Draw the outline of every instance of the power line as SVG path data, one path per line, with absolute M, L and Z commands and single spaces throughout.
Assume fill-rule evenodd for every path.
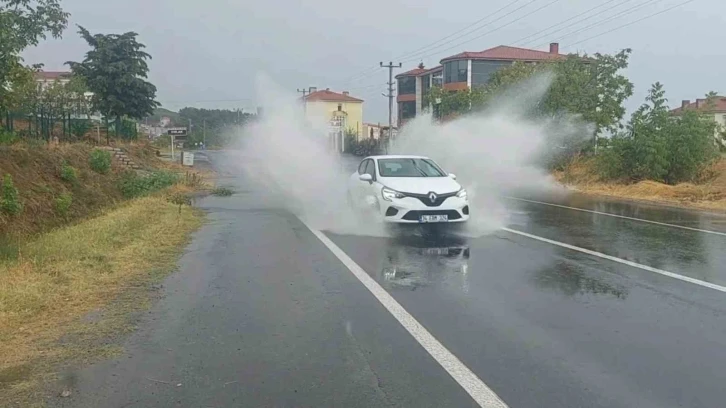
M 462 45 L 478 39 L 483 37 L 491 33 L 508 26 L 525 18 L 559 1 L 560 0 L 554 0 L 518 18 L 498 27 L 473 38 L 466 40 L 446 49 L 431 53 L 424 56 L 421 58 L 434 55 L 440 52 L 447 51 L 458 47 Z
M 451 43 L 490 25 L 499 21 L 539 0 L 530 0 L 530 1 L 519 7 L 503 15 L 483 26 L 445 42 L 433 48 L 433 49 L 437 49 Z M 431 49 L 421 51 L 407 57 L 404 62 L 427 57 L 434 54 L 428 54 L 422 55 Z M 482 35 L 478 36 L 449 48 L 441 51 L 444 51 L 453 48 L 465 43 L 484 36 L 506 26 L 505 25 L 489 31 Z M 559 0 L 554 0 L 554 1 L 527 14 L 514 21 L 510 22 L 510 24 L 519 20 Z
M 631 14 L 635 11 L 647 5 L 660 2 L 665 0 L 649 0 L 643 3 L 642 3 L 621 11 L 604 19 L 589 25 L 580 28 L 558 37 L 556 41 L 559 41 L 564 38 L 574 35 L 617 19 L 617 18 Z
M 589 9 L 581 13 L 569 18 L 551 26 L 522 38 L 513 43 L 515 46 L 525 40 L 527 40 L 551 29 L 557 27 L 574 19 L 582 16 L 613 2 L 618 0 L 609 0 L 604 3 Z M 624 0 L 614 6 L 603 11 L 604 12 L 608 11 L 632 0 Z M 595 16 L 591 16 L 583 20 L 581 20 L 574 24 L 580 23 Z M 554 32 L 561 31 L 561 29 L 548 34 L 546 36 L 552 35 Z M 529 40 L 532 41 L 537 41 L 535 40 Z M 537 37 L 538 39 L 542 37 Z
M 442 41 L 453 37 L 458 34 L 468 30 L 470 28 L 477 25 L 488 18 L 493 16 L 497 14 L 501 11 L 509 7 L 514 5 L 523 0 L 516 0 L 498 9 L 494 12 L 487 15 L 465 27 L 449 35 L 439 39 L 429 44 L 412 51 L 406 53 L 400 56 L 395 59 L 400 59 L 407 58 L 414 54 L 426 49 Z M 511 12 L 515 12 L 520 9 L 538 0 L 532 0 L 523 6 Z M 477 30 L 481 28 L 480 26 Z
M 622 25 L 582 40 L 570 44 L 570 46 L 582 43 L 601 36 L 634 24 L 667 12 L 676 8 L 695 1 L 695 0 L 686 1 L 660 11 L 646 16 L 628 23 Z
M 450 38 L 464 31 L 497 14 L 501 11 L 523 0 L 515 0 L 508 4 L 472 23 L 462 29 L 422 47 L 416 49 L 405 53 L 394 59 L 399 59 L 406 58 L 442 41 Z M 379 67 L 375 66 L 363 70 L 357 74 L 355 74 L 344 81 L 343 84 L 349 83 L 358 80 L 364 79 L 371 76 L 372 73 L 376 73 Z M 520 8 L 511 11 L 515 12 L 525 6 L 539 0 L 532 0 Z M 506 17 L 510 13 L 502 17 Z M 482 28 L 480 26 L 477 30 Z

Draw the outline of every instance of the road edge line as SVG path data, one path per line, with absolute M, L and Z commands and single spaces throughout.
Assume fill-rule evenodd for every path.
M 472 398 L 481 408 L 509 408 L 506 403 L 459 359 L 444 346 L 379 284 L 342 250 L 323 233 L 300 220 L 347 268 L 434 359 Z
M 501 230 L 514 234 L 565 248 L 605 259 L 665 276 L 722 292 L 726 293 L 726 287 L 697 279 L 681 275 L 645 265 L 595 251 L 583 248 L 531 234 L 505 227 Z
M 708 230 L 674 224 L 666 223 L 633 217 L 626 216 L 604 212 L 580 208 L 545 202 L 508 196 L 503 197 L 506 199 L 543 205 L 566 209 L 577 211 L 586 212 L 601 215 L 624 219 L 657 225 L 693 231 L 717 235 L 726 236 L 726 233 L 718 231 Z

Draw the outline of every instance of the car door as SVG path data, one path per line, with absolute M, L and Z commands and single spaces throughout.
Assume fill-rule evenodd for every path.
M 362 202 L 369 206 L 373 205 L 377 199 L 377 192 L 380 188 L 378 187 L 379 183 L 377 181 L 376 168 L 375 170 L 376 162 L 372 159 L 368 159 L 368 163 L 367 163 L 365 168 L 364 173 L 371 175 L 373 181 L 371 182 L 361 181 L 362 189 Z
M 367 165 L 370 159 L 366 159 L 362 160 L 358 167 L 357 171 L 351 175 L 349 182 L 349 190 L 354 201 L 356 206 L 362 206 L 363 200 L 365 193 L 365 187 L 369 183 L 360 180 L 359 176 L 365 173 Z

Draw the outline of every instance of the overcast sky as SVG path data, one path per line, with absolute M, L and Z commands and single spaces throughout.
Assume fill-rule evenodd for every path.
M 589 38 L 688 0 L 386 0 L 347 1 L 333 0 L 216 0 L 194 1 L 168 0 L 62 0 L 63 7 L 71 14 L 69 27 L 62 40 L 49 40 L 25 53 L 26 63 L 45 63 L 46 70 L 61 70 L 65 61 L 82 59 L 88 47 L 76 34 L 76 23 L 93 32 L 114 33 L 136 31 L 152 57 L 150 79 L 158 88 L 158 99 L 166 107 L 174 110 L 186 106 L 206 108 L 256 108 L 255 79 L 258 72 L 266 72 L 292 92 L 299 88 L 313 86 L 340 91 L 346 90 L 365 100 L 365 121 L 387 121 L 387 100 L 380 94 L 386 90 L 387 70 L 376 67 L 380 61 L 404 62 L 404 69 L 414 68 L 421 59 L 430 68 L 442 58 L 463 51 L 478 51 L 499 45 L 515 45 L 546 50 L 550 40 L 559 40 L 561 52 L 613 53 L 623 48 L 633 48 L 633 53 L 627 74 L 636 86 L 635 95 L 626 103 L 631 111 L 641 103 L 651 83 L 658 81 L 664 83 L 671 107 L 679 106 L 681 99 L 696 99 L 711 90 L 726 94 L 726 81 L 723 73 L 726 66 L 726 0 L 694 0 L 672 10 L 593 39 Z M 520 40 L 597 6 L 599 8 L 524 41 Z M 483 18 L 481 23 L 440 43 L 429 45 Z M 510 6 L 491 18 L 486 17 L 503 6 Z M 620 17 L 600 23 L 620 13 Z M 420 53 L 405 57 L 422 48 Z

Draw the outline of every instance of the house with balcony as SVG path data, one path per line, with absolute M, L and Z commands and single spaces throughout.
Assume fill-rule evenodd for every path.
M 467 51 L 444 58 L 440 61 L 441 65 L 427 70 L 422 63 L 416 68 L 396 76 L 398 93 L 397 92 L 398 124 L 402 125 L 429 107 L 424 104 L 427 94 L 431 88 L 439 86 L 446 90 L 459 91 L 486 84 L 495 72 L 518 61 L 526 63 L 537 63 L 567 57 L 559 52 L 559 43 L 551 43 L 548 51 L 544 51 L 506 46 L 502 45 L 482 51 L 471 52 Z
M 327 88 L 323 90 L 313 90 L 303 98 L 302 102 L 307 117 L 313 120 L 318 121 L 322 120 L 328 123 L 329 137 L 334 148 L 342 151 L 344 148 L 344 141 L 346 132 L 355 134 L 356 140 L 360 139 L 364 131 L 363 120 L 363 100 L 352 96 L 346 91 L 339 93 Z

